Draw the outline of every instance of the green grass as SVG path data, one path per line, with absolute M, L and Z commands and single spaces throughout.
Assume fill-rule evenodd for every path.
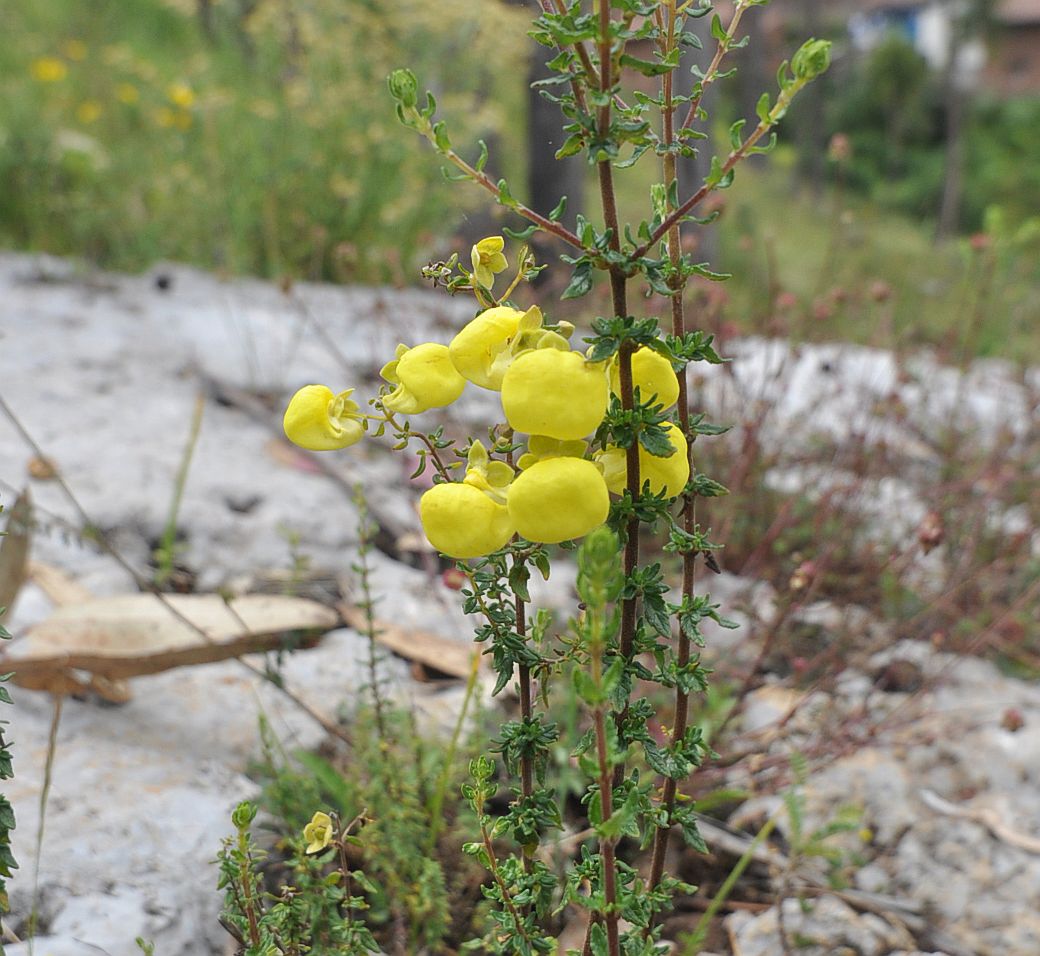
M 69 0 L 17 4 L 8 15 L 0 63 L 0 245 L 82 255 L 113 268 L 139 269 L 158 258 L 178 259 L 235 272 L 397 282 L 428 254 L 432 238 L 460 218 L 479 197 L 450 187 L 424 145 L 397 124 L 384 79 L 391 69 L 408 63 L 436 93 L 460 143 L 496 134 L 523 95 L 511 78 L 522 74 L 522 34 L 505 23 L 522 15 L 496 3 L 474 18 L 470 2 L 449 0 L 432 11 L 420 0 L 402 0 L 394 5 L 326 0 L 290 5 L 260 0 L 252 16 L 241 18 L 238 4 L 216 2 L 213 35 L 207 36 L 190 0 L 99 0 L 88 5 Z M 57 76 L 40 78 L 40 63 L 57 65 Z
M 957 362 L 976 355 L 1001 356 L 1024 361 L 1034 360 L 1040 340 L 1040 245 L 1027 229 L 1005 230 L 996 211 L 989 216 L 986 233 L 940 245 L 935 242 L 931 226 L 884 210 L 859 197 L 839 194 L 832 189 L 816 194 L 794 184 L 780 153 L 772 167 L 744 169 L 727 197 L 729 203 L 720 232 L 720 267 L 738 276 L 728 286 L 736 322 L 808 340 L 840 339 L 893 348 L 926 344 L 940 348 L 948 360 Z

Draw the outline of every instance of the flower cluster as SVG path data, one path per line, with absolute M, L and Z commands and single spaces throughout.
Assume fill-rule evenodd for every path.
M 513 465 L 509 451 L 494 459 L 478 440 L 470 444 L 462 480 L 453 480 L 446 467 L 441 467 L 440 482 L 422 496 L 418 509 L 426 537 L 437 550 L 458 560 L 482 557 L 504 547 L 515 534 L 535 543 L 550 544 L 583 537 L 606 521 L 611 493 L 622 494 L 627 484 L 626 450 L 609 444 L 592 450 L 588 443 L 607 415 L 611 393 L 620 394 L 618 360 L 593 361 L 568 343 L 574 327 L 565 322 L 549 327 L 537 306 L 524 311 L 498 303 L 480 312 L 447 344 L 398 345 L 395 358 L 380 370 L 387 384 L 372 401 L 376 414 L 364 415 L 348 390 L 338 394 L 323 385 L 307 385 L 294 395 L 284 415 L 285 434 L 296 444 L 313 451 L 343 448 L 360 441 L 370 420 L 400 428 L 395 415 L 413 415 L 452 404 L 469 384 L 499 393 L 508 436 L 527 435 L 527 449 Z M 677 426 L 665 425 L 673 451 L 665 458 L 639 448 L 640 475 L 652 493 L 675 497 L 681 494 L 689 477 L 687 441 Z M 669 360 L 646 346 L 633 353 L 633 382 L 642 398 L 668 409 L 679 396 L 678 380 Z M 506 268 L 502 237 L 489 237 L 472 248 L 473 289 L 489 292 L 497 273 Z

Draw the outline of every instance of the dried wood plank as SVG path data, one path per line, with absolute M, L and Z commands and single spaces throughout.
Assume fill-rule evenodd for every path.
M 374 622 L 377 642 L 399 656 L 444 674 L 466 680 L 471 672 L 473 654 L 478 652 L 472 644 L 455 641 L 423 630 L 412 628 L 402 628 L 386 621 L 378 619 Z M 355 629 L 365 633 L 368 627 L 365 611 L 354 605 L 341 603 L 336 606 L 343 620 Z

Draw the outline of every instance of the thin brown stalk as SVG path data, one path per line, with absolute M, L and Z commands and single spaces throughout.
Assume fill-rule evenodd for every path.
M 699 93 L 691 100 L 687 114 L 682 124 L 682 128 L 688 128 L 695 119 L 706 90 L 717 79 L 721 62 L 729 49 L 729 45 L 720 41 L 718 45 L 714 56 L 704 76 Z M 746 7 L 743 0 L 738 0 L 731 20 L 726 32 L 731 37 L 735 34 Z
M 671 830 L 671 819 L 676 800 L 677 782 L 673 777 L 665 781 L 662 796 L 662 805 L 667 813 L 665 823 L 655 833 L 648 884 L 651 890 L 661 882 Z M 668 72 L 662 78 L 663 107 L 662 114 L 662 136 L 666 146 L 675 143 L 673 91 L 673 73 Z M 675 692 L 671 737 L 673 744 L 684 737 L 688 725 L 689 693 L 677 685 Z M 679 377 L 679 428 L 687 439 L 689 463 L 692 475 L 692 453 L 693 437 L 689 431 L 689 403 L 686 372 Z M 684 284 L 677 276 L 670 299 L 673 336 L 682 337 L 686 330 L 683 296 Z M 683 554 L 682 595 L 684 599 L 693 598 L 697 552 L 688 551 Z M 667 233 L 667 245 L 670 262 L 677 275 L 681 260 L 681 225 L 677 220 Z M 687 493 L 683 498 L 681 516 L 684 531 L 692 536 L 695 526 L 695 497 Z M 690 662 L 690 637 L 680 628 L 676 653 L 678 667 L 681 673 Z M 676 41 L 676 17 L 675 4 L 674 0 L 669 5 L 665 35 L 666 53 Z M 675 154 L 667 151 L 663 158 L 663 174 L 666 187 L 678 178 Z M 648 934 L 653 923 L 647 926 Z

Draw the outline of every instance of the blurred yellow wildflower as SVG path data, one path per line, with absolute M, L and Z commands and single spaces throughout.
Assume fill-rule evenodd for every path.
M 504 245 L 504 239 L 500 236 L 493 236 L 481 240 L 471 248 L 471 259 L 473 270 L 473 276 L 477 283 L 486 288 L 491 288 L 494 283 L 494 274 L 504 271 L 507 267 L 507 261 L 503 253 Z
M 606 520 L 609 508 L 609 495 L 603 476 L 592 462 L 574 457 L 559 457 L 535 462 L 514 479 L 509 488 L 507 501 L 509 513 L 519 534 L 531 541 L 548 544 L 581 537 L 598 527 Z
M 74 61 L 81 61 L 86 58 L 88 50 L 87 46 L 82 40 L 76 39 L 70 39 L 62 46 L 62 51 L 67 58 Z
M 174 112 L 173 122 L 176 127 L 181 130 L 186 130 L 190 128 L 193 121 L 191 113 L 183 109 L 179 109 Z
M 589 363 L 581 353 L 551 347 L 524 352 L 511 363 L 502 380 L 502 405 L 507 421 L 517 431 L 534 435 L 544 435 L 565 441 L 579 439 L 595 431 L 606 414 L 608 403 L 608 380 L 602 363 Z
M 284 432 L 293 443 L 309 450 L 333 450 L 347 447 L 361 440 L 365 432 L 364 419 L 356 402 L 349 399 L 354 389 L 349 389 L 336 395 L 325 385 L 308 385 L 297 391 L 289 402 L 283 421 Z
M 155 112 L 155 120 L 158 125 L 165 128 L 172 127 L 176 121 L 176 115 L 174 111 L 167 107 L 163 107 Z
M 504 462 L 490 460 L 486 450 L 479 441 L 474 441 L 470 449 L 466 475 L 463 482 L 447 482 L 436 485 L 422 496 L 420 503 L 420 517 L 427 539 L 440 552 L 454 558 L 466 559 L 484 556 L 503 547 L 516 532 L 505 502 L 512 471 Z
M 668 438 L 676 450 L 670 456 L 662 457 L 651 454 L 640 444 L 638 451 L 641 484 L 649 480 L 651 493 L 659 494 L 663 491 L 667 497 L 672 498 L 681 494 L 689 478 L 688 444 L 682 432 L 675 424 L 668 422 L 664 424 Z M 627 484 L 627 467 L 625 450 L 612 445 L 595 457 L 603 470 L 604 479 L 610 491 L 616 494 L 622 494 Z
M 410 349 L 402 344 L 397 347 L 395 359 L 382 368 L 380 374 L 388 382 L 396 386 L 392 392 L 383 398 L 383 403 L 388 409 L 406 414 L 420 413 L 429 409 L 449 405 L 461 395 L 466 382 L 452 363 L 447 346 L 434 343 L 425 343 Z
M 679 386 L 678 379 L 669 360 L 651 348 L 641 347 L 632 355 L 632 366 L 633 386 L 639 388 L 641 399 L 645 401 L 656 395 L 655 403 L 663 405 L 666 410 L 677 402 L 679 394 Z M 615 395 L 621 395 L 619 362 L 616 356 L 611 364 L 610 372 L 611 390 Z
M 76 107 L 75 114 L 77 120 L 84 125 L 88 125 L 97 121 L 101 116 L 103 111 L 100 103 L 95 100 L 90 99 L 82 102 Z
M 176 106 L 184 110 L 189 109 L 195 102 L 196 97 L 190 86 L 184 83 L 173 83 L 167 89 L 167 94 L 170 101 Z
M 305 854 L 311 854 L 319 852 L 329 846 L 332 841 L 334 833 L 333 822 L 330 816 L 324 812 L 318 811 L 313 816 L 310 822 L 304 826 L 303 836 L 307 843 Z
M 129 105 L 138 102 L 140 97 L 138 89 L 132 84 L 124 82 L 117 85 L 116 90 L 116 97 L 121 102 Z
M 66 77 L 68 70 L 64 61 L 55 57 L 40 57 L 33 61 L 30 67 L 30 72 L 33 78 L 40 82 L 58 82 Z

